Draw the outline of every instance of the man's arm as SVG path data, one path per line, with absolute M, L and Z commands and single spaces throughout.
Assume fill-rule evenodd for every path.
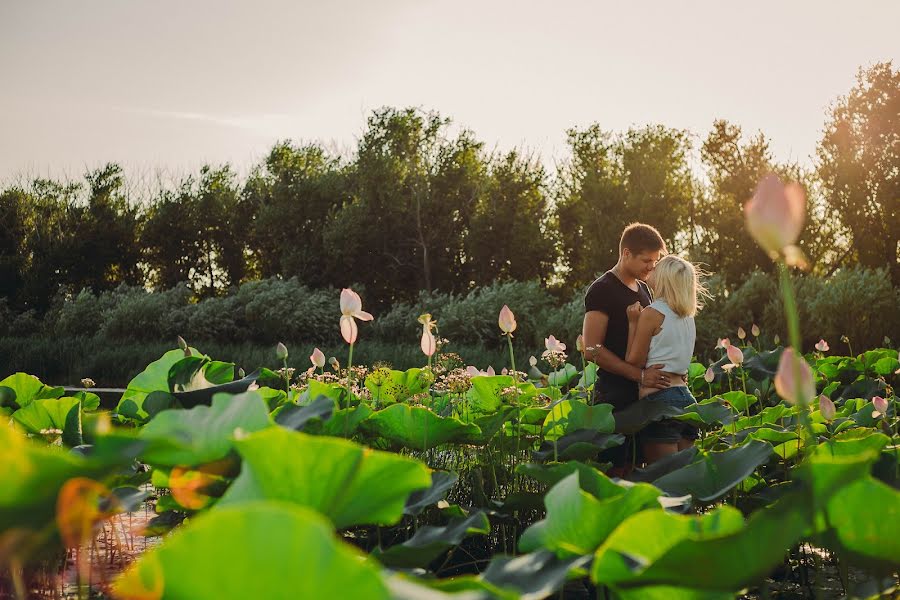
M 584 319 L 582 332 L 585 351 L 585 358 L 595 363 L 603 370 L 626 378 L 636 382 L 641 382 L 641 369 L 624 361 L 604 346 L 605 338 L 608 325 L 608 315 L 601 311 L 586 311 Z M 643 386 L 650 387 L 664 388 L 669 387 L 668 377 L 663 376 L 659 368 L 663 365 L 654 365 L 644 370 Z

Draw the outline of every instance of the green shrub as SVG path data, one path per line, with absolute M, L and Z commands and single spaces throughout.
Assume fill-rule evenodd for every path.
M 136 340 L 149 341 L 163 341 L 174 340 L 185 328 L 185 323 L 188 315 L 185 310 L 191 299 L 193 292 L 183 283 L 169 290 L 154 292 L 149 292 L 141 288 L 130 288 L 122 293 L 114 307 L 104 312 L 104 318 L 98 334 L 107 340 L 126 341 Z

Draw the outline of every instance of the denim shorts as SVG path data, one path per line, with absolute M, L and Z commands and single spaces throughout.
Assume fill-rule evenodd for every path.
M 662 419 L 662 420 L 649 423 L 639 434 L 643 441 L 655 442 L 674 443 L 679 441 L 683 438 L 693 440 L 698 438 L 698 428 L 686 422 L 674 419 Z M 674 386 L 650 394 L 644 397 L 644 400 L 662 402 L 670 406 L 683 409 L 697 401 L 686 386 Z

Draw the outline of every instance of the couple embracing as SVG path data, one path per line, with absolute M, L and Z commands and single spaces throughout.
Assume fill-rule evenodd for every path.
M 586 293 L 583 338 L 586 358 L 598 365 L 598 377 L 595 384 L 593 402 L 612 404 L 615 415 L 639 402 L 654 401 L 682 409 L 695 401 L 686 384 L 686 377 L 693 353 L 696 335 L 694 317 L 699 307 L 698 296 L 705 293 L 698 277 L 698 270 L 688 261 L 673 255 L 667 255 L 663 239 L 655 227 L 635 222 L 623 231 L 619 246 L 619 259 L 615 266 L 593 282 Z M 649 463 L 690 446 L 697 437 L 697 429 L 679 420 L 666 419 L 650 423 L 637 434 L 643 460 L 627 456 L 630 444 L 618 447 L 613 454 L 614 474 L 622 476 L 634 465 L 643 462 Z

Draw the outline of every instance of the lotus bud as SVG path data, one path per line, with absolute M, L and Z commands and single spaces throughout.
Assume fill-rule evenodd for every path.
M 776 391 L 782 398 L 790 404 L 806 405 L 815 395 L 815 384 L 812 370 L 804 358 L 796 353 L 793 348 L 787 347 L 782 353 L 774 380 Z
M 704 380 L 708 383 L 712 383 L 714 380 L 715 376 L 712 367 L 709 367 L 706 371 L 704 375 Z
M 436 342 L 434 334 L 431 331 L 428 325 L 424 325 L 422 336 L 420 342 L 420 347 L 422 351 L 427 357 L 431 357 L 436 351 Z
M 187 343 L 182 336 L 179 335 L 177 338 L 179 347 L 184 353 L 185 357 L 189 357 L 192 355 L 191 350 Z
M 820 339 L 818 343 L 815 344 L 815 349 L 820 352 L 826 352 L 830 349 L 828 344 L 827 343 L 824 339 Z
M 743 361 L 743 354 L 741 350 L 737 347 L 729 344 L 726 349 L 726 353 L 729 360 L 736 366 L 740 366 Z
M 279 360 L 286 360 L 288 357 L 288 349 L 283 343 L 279 342 L 276 347 L 276 355 Z
M 246 375 L 245 371 L 241 366 L 238 370 L 238 375 L 239 379 L 243 379 Z
M 466 367 L 466 371 L 469 376 L 472 377 L 478 376 L 482 373 L 475 367 L 470 365 Z
M 507 305 L 504 305 L 501 310 L 499 315 L 498 322 L 500 328 L 504 334 L 509 335 L 516 329 L 517 324 L 514 315 Z
M 872 399 L 873 407 L 874 405 L 875 410 L 872 415 L 874 419 L 875 418 L 886 415 L 888 408 L 888 402 L 885 398 L 878 396 L 874 396 Z
M 488 376 L 494 376 L 497 374 L 496 373 L 492 366 L 489 365 L 486 372 Z
M 340 370 L 340 364 L 336 357 L 330 357 L 328 361 L 333 370 L 337 372 L 338 371 Z
M 759 337 L 760 333 L 760 331 L 759 327 L 755 324 L 753 324 L 751 328 L 751 332 L 754 337 Z
M 326 362 L 326 358 L 320 349 L 316 347 L 312 353 L 309 358 L 313 366 L 317 368 L 323 368 Z
M 744 340 L 746 338 L 746 334 L 745 330 L 741 327 L 739 327 L 737 331 L 737 335 L 740 340 Z
M 785 186 L 775 174 L 768 174 L 759 183 L 754 195 L 744 206 L 745 219 L 748 230 L 762 248 L 774 259 L 785 253 L 785 249 L 796 243 L 804 224 L 806 207 L 805 194 L 802 187 L 795 183 Z
M 576 339 L 576 349 L 579 353 L 583 353 L 584 351 L 584 342 L 583 335 L 579 334 Z
M 720 349 L 720 348 L 724 349 L 728 347 L 730 344 L 730 340 L 727 338 L 721 338 L 717 340 L 716 349 Z
M 773 341 L 776 346 L 778 346 L 780 343 L 780 336 L 776 334 L 774 337 Z
M 501 375 L 507 375 L 508 373 L 508 369 L 504 367 L 501 372 Z
M 834 402 L 824 394 L 819 396 L 819 406 L 821 414 L 826 421 L 831 421 L 834 419 L 836 412 L 836 408 Z
M 535 356 L 531 355 L 529 359 L 529 363 L 531 367 L 536 367 L 538 362 L 538 360 Z

